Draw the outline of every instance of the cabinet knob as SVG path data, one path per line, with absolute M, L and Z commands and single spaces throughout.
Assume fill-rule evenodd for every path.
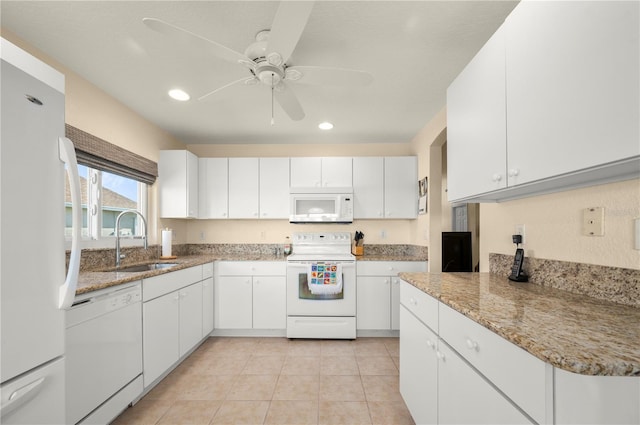
M 443 361 L 445 360 L 445 355 L 441 352 L 439 351 L 440 350 L 436 351 L 436 354 L 437 358 Z
M 502 175 L 497 173 L 492 176 L 492 181 L 497 182 L 501 181 L 502 179 Z
M 224 211 L 222 214 L 222 217 L 226 217 L 227 215 L 226 211 L 225 213 Z
M 515 177 L 519 175 L 519 169 L 510 169 L 509 172 L 509 176 L 511 177 Z
M 472 340 L 469 338 L 466 339 L 466 344 L 469 349 L 476 351 L 478 350 L 478 344 L 477 342 Z
M 416 299 L 412 298 L 411 297 L 409 301 L 412 305 L 417 306 L 418 303 Z
M 435 344 L 432 340 L 428 339 L 426 342 L 427 346 L 431 348 L 435 349 Z

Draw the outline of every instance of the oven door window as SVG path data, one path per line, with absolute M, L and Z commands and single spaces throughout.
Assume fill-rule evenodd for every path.
M 333 300 L 344 299 L 344 290 L 336 294 L 313 294 L 309 288 L 308 275 L 306 272 L 298 273 L 298 299 L 321 300 Z

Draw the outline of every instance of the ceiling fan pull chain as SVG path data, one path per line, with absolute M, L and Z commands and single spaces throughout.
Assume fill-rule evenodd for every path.
M 273 85 L 274 77 L 274 73 L 272 73 L 271 90 L 271 126 L 275 125 L 274 124 L 274 83 Z

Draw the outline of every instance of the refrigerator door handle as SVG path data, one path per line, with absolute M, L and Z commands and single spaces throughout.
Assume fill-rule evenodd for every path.
M 80 244 L 82 224 L 82 219 L 80 185 L 75 149 L 71 140 L 65 137 L 59 137 L 59 156 L 61 161 L 65 164 L 69 179 L 70 191 L 72 207 L 72 241 L 69 267 L 64 284 L 60 287 L 59 298 L 59 309 L 69 309 L 74 299 L 78 280 L 80 261 Z
M 0 416 L 5 417 L 17 408 L 23 405 L 34 398 L 42 388 L 42 384 L 45 382 L 45 377 L 40 377 L 40 378 L 12 392 L 6 400 L 2 400 L 2 404 L 0 407 Z

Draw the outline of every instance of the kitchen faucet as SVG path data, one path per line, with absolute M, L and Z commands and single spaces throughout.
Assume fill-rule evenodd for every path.
M 125 255 L 120 253 L 120 220 L 122 216 L 128 213 L 132 213 L 138 215 L 141 219 L 143 223 L 144 227 L 144 237 L 143 235 L 144 243 L 144 249 L 148 249 L 147 225 L 146 221 L 143 215 L 138 211 L 133 209 L 129 209 L 123 211 L 117 216 L 115 224 L 116 244 L 116 268 L 120 267 L 121 259 L 125 257 Z

